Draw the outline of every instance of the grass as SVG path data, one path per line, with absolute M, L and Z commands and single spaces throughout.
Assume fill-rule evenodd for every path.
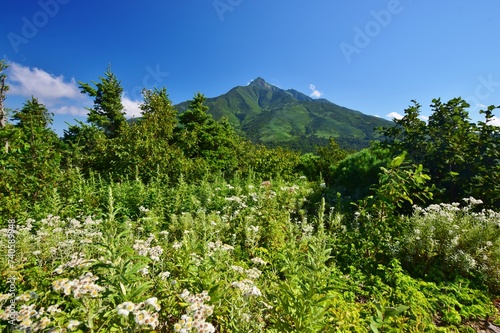
M 403 266 L 397 253 L 385 263 L 366 252 L 370 245 L 358 239 L 352 218 L 330 207 L 321 199 L 327 189 L 301 178 L 291 182 L 274 179 L 267 181 L 236 178 L 229 183 L 222 179 L 211 182 L 202 180 L 196 185 L 179 182 L 177 186 L 166 188 L 158 181 L 147 185 L 137 181 L 109 184 L 96 180 L 80 180 L 70 192 L 56 195 L 46 204 L 43 218 L 15 220 L 15 260 L 12 266 L 6 255 L 0 258 L 0 267 L 4 277 L 0 283 L 3 293 L 0 297 L 0 327 L 2 331 L 23 332 L 33 331 L 46 332 L 368 332 L 467 332 L 481 320 L 499 318 L 491 300 L 496 296 L 474 280 L 474 272 L 469 276 L 458 275 L 451 280 L 412 275 Z M 9 231 L 5 228 L 0 235 L 0 246 L 7 254 Z M 10 302 L 15 304 L 16 317 L 9 324 Z M 411 225 L 422 228 L 418 213 Z

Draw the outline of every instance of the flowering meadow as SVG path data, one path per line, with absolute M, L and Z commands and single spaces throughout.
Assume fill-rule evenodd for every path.
M 215 120 L 202 93 L 197 93 L 185 111 L 177 111 L 164 88 L 143 91 L 142 118 L 127 121 L 121 101 L 123 89 L 110 67 L 97 82 L 79 84 L 81 91 L 95 100 L 86 121 L 68 127 L 61 139 L 50 127 L 52 114 L 34 95 L 5 122 L 4 104 L 8 63 L 0 59 L 0 271 L 0 332 L 158 332 L 200 333 L 205 332 L 500 332 L 500 127 L 493 125 L 495 105 L 483 110 L 484 122 L 470 122 L 467 101 L 457 98 L 445 103 L 434 99 L 428 122 L 421 121 L 420 105 L 415 101 L 392 126 L 378 130 L 380 140 L 357 152 L 344 150 L 333 138 L 317 138 L 316 151 L 296 151 L 249 141 L 225 118 Z
M 14 266 L 5 255 L 0 260 L 3 276 L 0 286 L 0 327 L 2 332 L 375 332 L 473 332 L 485 320 L 499 319 L 494 300 L 500 288 L 500 214 L 490 210 L 477 210 L 481 203 L 472 197 L 461 203 L 415 208 L 413 215 L 397 219 L 406 228 L 388 243 L 385 261 L 374 251 L 369 237 L 363 236 L 363 224 L 368 225 L 370 218 L 356 212 L 352 216 L 324 203 L 330 194 L 323 184 L 307 181 L 304 176 L 291 182 L 280 180 L 261 181 L 250 177 L 227 182 L 222 179 L 166 188 L 157 183 L 146 185 L 137 180 L 108 185 L 95 181 L 81 180 L 73 190 L 63 196 L 55 191 L 50 206 L 54 213 L 36 218 L 27 217 L 16 220 L 14 238 L 8 228 L 1 230 L 0 246 L 6 254 L 9 240 L 15 239 Z M 438 268 L 450 275 L 439 277 Z

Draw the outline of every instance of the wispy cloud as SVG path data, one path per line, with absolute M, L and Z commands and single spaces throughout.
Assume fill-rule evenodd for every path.
M 10 86 L 9 94 L 26 98 L 36 97 L 41 103 L 45 104 L 50 111 L 56 114 L 68 114 L 78 116 L 85 116 L 87 112 L 84 107 L 91 104 L 90 99 L 81 93 L 75 79 L 71 78 L 68 82 L 63 76 L 56 76 L 38 68 L 31 68 L 15 63 L 10 63 L 8 73 L 8 83 Z
M 10 86 L 10 93 L 15 95 L 28 96 L 32 95 L 43 101 L 48 101 L 57 100 L 63 98 L 69 98 L 73 99 L 82 97 L 75 80 L 72 78 L 69 82 L 65 82 L 63 76 L 55 76 L 50 74 L 43 70 L 36 68 L 29 68 L 16 63 L 11 63 L 8 74 Z
M 79 116 L 83 116 L 87 115 L 88 111 L 88 110 L 83 107 L 79 106 L 61 106 L 57 107 L 51 108 L 51 111 L 55 114 Z
M 9 94 L 26 98 L 36 97 L 41 103 L 45 104 L 48 109 L 55 114 L 79 116 L 85 116 L 89 113 L 84 107 L 92 107 L 93 103 L 91 98 L 81 93 L 77 83 L 75 79 L 65 80 L 63 76 L 56 76 L 38 68 L 31 68 L 15 63 L 10 63 L 8 74 L 8 83 L 10 87 Z M 141 115 L 139 106 L 142 101 L 134 100 L 123 94 L 121 100 L 127 117 L 138 117 Z
M 140 117 L 141 115 L 141 110 L 139 107 L 142 102 L 143 101 L 133 100 L 131 99 L 125 95 L 123 95 L 121 99 L 122 105 L 124 106 L 124 110 L 126 117 L 130 118 L 133 117 Z
M 398 120 L 403 118 L 403 115 L 400 114 L 396 112 L 392 112 L 388 114 L 387 113 L 386 117 L 392 119 L 398 119 Z
M 489 125 L 498 126 L 500 127 L 500 118 L 499 118 L 495 116 L 488 122 Z
M 309 89 L 313 92 L 309 95 L 312 97 L 315 98 L 319 98 L 324 94 L 315 88 L 317 87 L 313 84 L 310 84 Z

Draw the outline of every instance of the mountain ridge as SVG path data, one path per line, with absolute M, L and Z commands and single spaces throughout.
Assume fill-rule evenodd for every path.
M 282 89 L 268 83 L 262 77 L 258 77 L 245 86 L 236 86 L 220 96 L 207 99 L 208 112 L 218 121 L 225 116 L 237 132 L 255 143 L 270 146 L 282 146 L 303 151 L 313 151 L 315 145 L 322 145 L 328 143 L 329 138 L 334 138 L 342 147 L 352 149 L 360 149 L 368 146 L 370 141 L 378 138 L 373 128 L 384 126 L 391 126 L 392 122 L 338 105 L 326 99 L 315 99 L 295 89 Z M 175 105 L 181 114 L 189 107 L 189 100 Z

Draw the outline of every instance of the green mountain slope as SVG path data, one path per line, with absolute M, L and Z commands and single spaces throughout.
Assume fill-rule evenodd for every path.
M 309 152 L 314 146 L 327 143 L 329 138 L 333 137 L 345 148 L 357 149 L 368 146 L 370 140 L 377 139 L 373 129 L 380 126 L 390 126 L 392 122 L 343 107 L 330 102 L 325 99 L 314 99 L 293 89 L 284 90 L 270 84 L 261 78 L 257 78 L 248 85 L 235 87 L 225 94 L 214 98 L 207 98 L 207 104 L 210 112 L 216 120 L 226 116 L 239 133 L 245 136 L 255 143 L 260 143 L 270 146 L 284 146 Z M 187 108 L 189 103 L 185 102 L 175 106 L 182 114 Z

